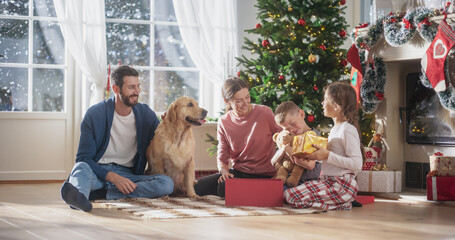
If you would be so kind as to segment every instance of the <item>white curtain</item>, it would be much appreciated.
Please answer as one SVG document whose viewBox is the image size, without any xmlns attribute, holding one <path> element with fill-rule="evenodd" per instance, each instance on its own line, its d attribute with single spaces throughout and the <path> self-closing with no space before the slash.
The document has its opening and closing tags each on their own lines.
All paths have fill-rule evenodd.
<svg viewBox="0 0 455 240">
<path fill-rule="evenodd" d="M 203 79 L 207 79 L 212 81 L 217 85 L 222 84 L 226 77 L 236 74 L 236 68 L 234 58 L 238 56 L 239 50 L 237 31 L 236 0 L 173 0 L 174 4 L 174 8 L 181 35 L 190 56 L 203 75 Z"/>
<path fill-rule="evenodd" d="M 106 37 L 105 16 L 105 11 L 104 0 L 54 0 L 55 8 L 63 36 L 70 52 L 83 73 L 92 84 L 92 94 L 90 98 L 90 106 L 104 99 L 104 91 L 107 81 Z M 65 2 L 67 6 L 68 11 L 65 11 Z"/>
</svg>

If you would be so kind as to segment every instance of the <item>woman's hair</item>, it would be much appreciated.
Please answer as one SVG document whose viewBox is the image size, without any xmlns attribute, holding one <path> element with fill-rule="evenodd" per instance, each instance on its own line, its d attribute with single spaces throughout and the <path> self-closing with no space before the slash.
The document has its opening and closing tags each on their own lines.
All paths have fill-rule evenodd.
<svg viewBox="0 0 455 240">
<path fill-rule="evenodd" d="M 244 81 L 237 77 L 233 77 L 226 79 L 223 85 L 222 90 L 222 96 L 223 98 L 226 102 L 232 99 L 236 93 L 244 88 L 249 88 L 245 81 Z M 232 108 L 232 107 L 228 105 L 226 108 L 226 112 L 233 109 Z"/>
<path fill-rule="evenodd" d="M 362 158 L 365 159 L 364 155 L 364 148 L 361 141 L 362 138 L 361 133 L 359 126 L 359 117 L 357 107 L 357 100 L 356 93 L 353 87 L 346 83 L 340 82 L 335 82 L 327 86 L 326 90 L 325 90 L 332 99 L 342 110 L 342 112 L 348 123 L 349 123 L 356 127 L 357 131 L 359 135 Z"/>
</svg>

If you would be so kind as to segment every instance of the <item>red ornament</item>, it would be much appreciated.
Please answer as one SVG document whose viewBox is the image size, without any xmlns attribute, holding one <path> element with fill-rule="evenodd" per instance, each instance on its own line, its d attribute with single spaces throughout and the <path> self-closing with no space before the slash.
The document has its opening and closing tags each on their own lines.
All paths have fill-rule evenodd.
<svg viewBox="0 0 455 240">
<path fill-rule="evenodd" d="M 442 156 L 444 155 L 440 152 L 436 152 L 435 154 L 434 152 L 434 156 Z"/>
<path fill-rule="evenodd" d="M 319 48 L 323 50 L 326 50 L 326 47 L 324 45 L 320 45 Z"/>
<path fill-rule="evenodd" d="M 266 39 L 262 41 L 262 46 L 266 47 L 271 44 L 270 43 L 270 42 Z"/>
<path fill-rule="evenodd" d="M 299 19 L 298 22 L 299 25 L 304 26 L 306 23 L 307 22 L 303 19 Z"/>
<path fill-rule="evenodd" d="M 309 122 L 314 122 L 315 118 L 314 115 L 308 115 L 308 117 L 307 118 Z"/>
<path fill-rule="evenodd" d="M 339 32 L 339 36 L 342 38 L 344 38 L 346 35 L 346 31 L 344 30 L 342 30 Z"/>
<path fill-rule="evenodd" d="M 346 4 L 346 0 L 341 0 L 340 3 L 340 5 L 345 5 Z"/>
<path fill-rule="evenodd" d="M 343 67 L 346 67 L 348 63 L 348 62 L 346 59 L 342 59 L 344 60 L 340 60 L 342 61 L 340 62 Z"/>
<path fill-rule="evenodd" d="M 259 23 L 258 22 L 255 26 L 256 29 L 261 28 L 263 26 Z"/>
<path fill-rule="evenodd" d="M 237 73 L 237 77 L 240 77 L 241 71 L 238 71 Z"/>
<path fill-rule="evenodd" d="M 378 100 L 383 100 L 384 98 L 384 94 L 379 92 L 376 92 L 375 94 Z"/>
<path fill-rule="evenodd" d="M 315 85 L 313 88 L 314 91 L 317 91 L 318 89 L 317 85 L 316 87 Z"/>
<path fill-rule="evenodd" d="M 282 76 L 281 74 L 279 77 L 279 80 L 283 80 L 284 78 L 283 74 Z"/>
</svg>

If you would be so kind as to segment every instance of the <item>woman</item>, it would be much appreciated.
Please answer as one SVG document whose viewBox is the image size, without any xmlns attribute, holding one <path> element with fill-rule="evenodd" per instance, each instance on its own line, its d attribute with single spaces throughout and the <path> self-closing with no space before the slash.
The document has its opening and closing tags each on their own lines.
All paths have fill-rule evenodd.
<svg viewBox="0 0 455 240">
<path fill-rule="evenodd" d="M 218 145 L 218 151 L 217 162 L 219 173 L 198 179 L 198 183 L 195 186 L 196 193 L 201 196 L 206 195 L 216 195 L 224 197 L 224 184 L 227 178 L 269 178 L 275 175 L 275 169 L 271 163 L 271 159 L 276 152 L 276 148 L 272 138 L 273 134 L 282 130 L 280 126 L 276 124 L 272 110 L 267 106 L 252 104 L 247 84 L 242 80 L 236 77 L 233 77 L 226 80 L 222 89 L 222 94 L 224 101 L 227 106 L 226 113 L 218 119 L 218 125 L 217 133 Z M 233 168 L 228 168 L 231 163 Z"/>
</svg>

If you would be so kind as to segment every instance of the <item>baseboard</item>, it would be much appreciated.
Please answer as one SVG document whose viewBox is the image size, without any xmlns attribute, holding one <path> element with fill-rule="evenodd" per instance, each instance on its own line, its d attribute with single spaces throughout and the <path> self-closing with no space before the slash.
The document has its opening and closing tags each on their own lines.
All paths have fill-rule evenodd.
<svg viewBox="0 0 455 240">
<path fill-rule="evenodd" d="M 0 180 L 0 184 L 34 184 L 51 183 L 62 183 L 67 180 L 65 179 L 61 180 Z"/>
</svg>

